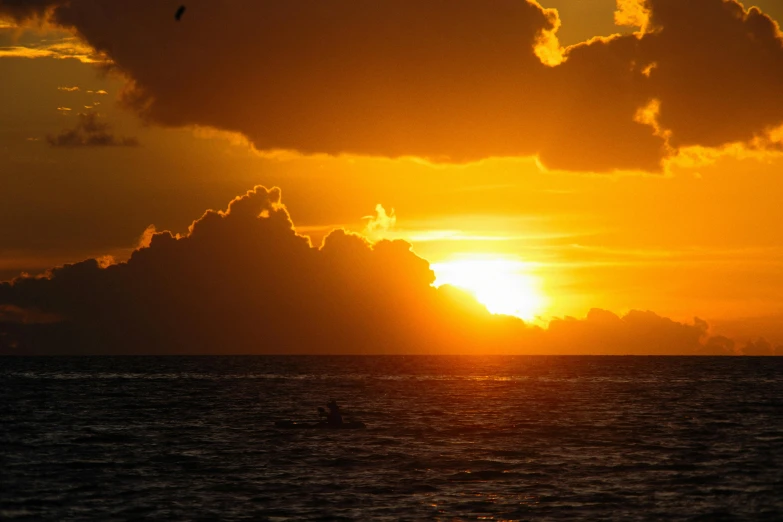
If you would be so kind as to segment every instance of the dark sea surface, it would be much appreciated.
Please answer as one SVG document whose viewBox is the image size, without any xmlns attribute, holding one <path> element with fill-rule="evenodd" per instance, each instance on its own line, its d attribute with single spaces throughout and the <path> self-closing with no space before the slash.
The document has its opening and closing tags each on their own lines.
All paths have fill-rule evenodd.
<svg viewBox="0 0 783 522">
<path fill-rule="evenodd" d="M 0 358 L 0 520 L 254 519 L 272 520 L 783 520 L 783 358 L 581 357 L 150 357 Z M 365 430 L 282 430 L 274 427 L 275 420 L 317 421 L 317 407 L 335 397 L 350 417 L 366 422 Z"/>
</svg>

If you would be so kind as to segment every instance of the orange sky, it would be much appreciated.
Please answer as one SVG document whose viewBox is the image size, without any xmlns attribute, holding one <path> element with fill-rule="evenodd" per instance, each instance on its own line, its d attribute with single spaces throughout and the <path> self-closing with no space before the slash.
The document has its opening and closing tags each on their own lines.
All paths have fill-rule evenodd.
<svg viewBox="0 0 783 522">
<path fill-rule="evenodd" d="M 309 235 L 316 246 L 335 227 L 360 233 L 372 240 L 403 239 L 434 268 L 440 283 L 461 284 L 484 298 L 526 307 L 519 315 L 544 327 L 552 318 L 585 318 L 594 307 L 622 316 L 637 309 L 687 325 L 706 320 L 709 335 L 726 335 L 741 345 L 759 337 L 783 346 L 783 183 L 779 180 L 783 159 L 783 38 L 775 20 L 783 20 L 783 4 L 774 0 L 758 1 L 759 10 L 724 0 L 602 0 L 500 1 L 493 4 L 464 1 L 364 2 L 253 2 L 227 9 L 214 1 L 190 2 L 181 22 L 172 20 L 178 2 L 140 2 L 134 5 L 98 0 L 51 1 L 0 7 L 0 149 L 0 281 L 107 254 L 125 261 L 150 225 L 184 235 L 206 209 L 226 209 L 228 202 L 257 185 L 281 188 L 283 203 L 299 233 Z M 10 306 L 68 315 L 31 300 L 9 300 L 4 313 L 11 318 Z M 521 300 L 502 295 L 503 287 L 516 288 Z"/>
</svg>

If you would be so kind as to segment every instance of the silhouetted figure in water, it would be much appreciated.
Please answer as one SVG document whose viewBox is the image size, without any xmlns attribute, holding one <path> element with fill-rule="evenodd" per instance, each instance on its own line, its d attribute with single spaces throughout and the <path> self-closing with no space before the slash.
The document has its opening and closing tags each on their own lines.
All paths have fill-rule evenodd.
<svg viewBox="0 0 783 522">
<path fill-rule="evenodd" d="M 181 21 L 180 20 L 185 11 L 186 7 L 183 5 L 181 5 L 177 10 L 175 14 L 175 18 L 177 21 Z"/>
<path fill-rule="evenodd" d="M 327 415 L 327 424 L 331 427 L 340 427 L 343 423 L 342 415 L 339 408 L 334 398 L 327 403 L 327 407 L 329 411 Z"/>
</svg>

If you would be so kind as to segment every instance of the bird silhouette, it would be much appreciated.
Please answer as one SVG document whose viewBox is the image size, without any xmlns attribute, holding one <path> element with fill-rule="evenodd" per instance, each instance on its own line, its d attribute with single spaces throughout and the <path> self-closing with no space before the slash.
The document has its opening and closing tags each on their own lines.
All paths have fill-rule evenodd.
<svg viewBox="0 0 783 522">
<path fill-rule="evenodd" d="M 185 11 L 186 7 L 183 5 L 181 5 L 177 10 L 175 14 L 175 19 L 179 22 L 182 16 Z"/>
</svg>

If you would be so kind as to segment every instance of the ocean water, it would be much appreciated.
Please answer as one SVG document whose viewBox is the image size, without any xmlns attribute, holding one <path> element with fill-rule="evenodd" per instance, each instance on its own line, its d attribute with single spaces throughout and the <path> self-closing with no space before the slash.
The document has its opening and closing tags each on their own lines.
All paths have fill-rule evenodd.
<svg viewBox="0 0 783 522">
<path fill-rule="evenodd" d="M 783 358 L 591 357 L 150 357 L 0 358 L 0 520 L 252 519 L 268 520 L 783 520 Z M 365 430 L 279 430 L 273 424 L 278 420 L 314 421 L 328 398 L 335 398 L 350 417 L 367 423 Z"/>
</svg>

